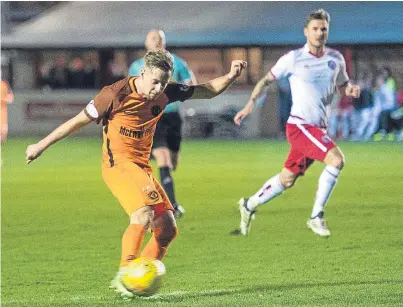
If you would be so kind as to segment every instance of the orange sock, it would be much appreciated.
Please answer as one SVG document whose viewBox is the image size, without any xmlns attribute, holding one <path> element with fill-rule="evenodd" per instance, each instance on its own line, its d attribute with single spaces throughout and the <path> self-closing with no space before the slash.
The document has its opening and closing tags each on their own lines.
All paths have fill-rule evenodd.
<svg viewBox="0 0 403 307">
<path fill-rule="evenodd" d="M 134 224 L 130 224 L 123 235 L 122 240 L 122 254 L 121 258 L 120 267 L 125 266 L 133 259 L 137 258 L 143 242 L 146 231 L 146 228 L 142 225 Z"/>
<path fill-rule="evenodd" d="M 170 231 L 163 233 L 162 232 L 161 228 L 156 228 L 152 236 L 139 257 L 147 257 L 160 260 L 164 257 L 167 251 L 168 246 L 177 235 L 177 228 L 174 228 Z"/>
</svg>

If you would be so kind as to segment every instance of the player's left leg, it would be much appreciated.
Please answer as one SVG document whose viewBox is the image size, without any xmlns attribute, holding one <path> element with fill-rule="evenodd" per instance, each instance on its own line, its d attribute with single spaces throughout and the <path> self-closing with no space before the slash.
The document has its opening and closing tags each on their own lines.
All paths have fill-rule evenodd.
<svg viewBox="0 0 403 307">
<path fill-rule="evenodd" d="M 175 219 L 172 210 L 165 210 L 163 204 L 159 204 L 154 207 L 156 217 L 155 218 L 152 225 L 153 234 L 149 241 L 141 253 L 139 257 L 147 257 L 160 260 L 164 257 L 167 251 L 169 245 L 174 239 L 177 235 L 178 232 Z M 163 207 L 161 210 L 161 206 Z"/>
<path fill-rule="evenodd" d="M 308 220 L 307 225 L 313 232 L 321 236 L 329 236 L 330 232 L 326 227 L 324 219 L 324 207 L 337 181 L 337 179 L 344 164 L 344 158 L 341 152 L 337 147 L 335 143 L 326 133 L 324 129 L 312 125 L 304 124 L 297 124 L 298 132 L 298 136 L 297 140 L 294 144 L 295 148 L 311 161 L 317 160 L 325 163 L 326 166 L 320 177 L 314 205 L 310 220 Z"/>
<path fill-rule="evenodd" d="M 340 149 L 338 147 L 334 147 L 327 153 L 323 162 L 327 165 L 326 166 L 321 175 L 319 179 L 318 187 L 314 204 L 311 216 L 311 218 L 315 218 L 317 216 L 322 214 L 325 206 L 336 184 L 341 171 L 344 166 L 345 161 L 344 156 Z"/>
<path fill-rule="evenodd" d="M 173 177 L 171 175 L 170 170 L 175 171 L 178 166 L 179 159 L 180 147 L 182 139 L 182 119 L 178 113 L 167 113 L 167 122 L 168 124 L 166 138 L 167 146 L 170 152 L 170 160 L 172 167 L 165 175 L 166 178 L 170 178 L 170 184 L 167 188 L 163 181 L 162 183 L 171 203 L 175 210 L 174 215 L 176 218 L 180 218 L 184 216 L 185 211 L 183 207 L 177 202 L 175 190 Z"/>
<path fill-rule="evenodd" d="M 168 147 L 157 147 L 152 150 L 153 157 L 155 158 L 157 166 L 158 166 L 160 175 L 160 180 L 163 187 L 170 201 L 173 205 L 176 211 L 177 204 L 175 193 L 174 182 L 171 172 L 173 170 L 174 166 L 172 162 L 171 152 Z"/>
<path fill-rule="evenodd" d="M 335 187 L 339 176 L 345 162 L 344 155 L 338 147 L 334 147 L 328 151 L 323 161 L 326 165 L 319 179 L 317 191 L 315 200 L 312 211 L 310 220 L 307 223 L 308 227 L 312 229 L 312 231 L 321 236 L 330 236 L 330 232 L 327 228 L 325 224 L 324 217 L 324 208 L 331 195 L 331 194 Z"/>
<path fill-rule="evenodd" d="M 180 218 L 184 216 L 185 212 L 185 210 L 176 200 L 175 195 L 174 197 L 170 198 L 170 200 L 175 210 L 174 215 L 176 218 Z M 173 166 L 173 170 L 176 170 L 177 166 L 178 168 L 179 158 L 179 151 L 170 150 L 172 164 Z M 174 190 L 173 187 L 172 190 Z M 173 180 L 172 183 L 173 185 Z"/>
<path fill-rule="evenodd" d="M 161 118 L 157 125 L 153 141 L 153 146 L 151 154 L 155 160 L 157 165 L 159 169 L 160 177 L 160 181 L 172 204 L 176 203 L 175 195 L 174 184 L 171 172 L 174 168 L 172 161 L 171 152 L 169 146 L 168 139 L 171 122 L 171 116 L 164 113 Z"/>
<path fill-rule="evenodd" d="M 162 202 L 154 206 L 154 219 L 151 225 L 153 232 L 152 236 L 142 252 L 140 256 L 148 257 L 160 260 L 164 257 L 167 251 L 168 246 L 176 236 L 178 231 L 177 230 L 176 222 L 173 213 L 174 209 L 168 198 L 168 197 L 163 188 L 153 176 L 153 182 L 157 190 L 161 197 Z"/>
<path fill-rule="evenodd" d="M 178 166 L 179 160 L 179 151 L 174 151 L 170 150 L 170 153 L 172 165 L 173 168 L 172 169 L 174 172 Z"/>
</svg>

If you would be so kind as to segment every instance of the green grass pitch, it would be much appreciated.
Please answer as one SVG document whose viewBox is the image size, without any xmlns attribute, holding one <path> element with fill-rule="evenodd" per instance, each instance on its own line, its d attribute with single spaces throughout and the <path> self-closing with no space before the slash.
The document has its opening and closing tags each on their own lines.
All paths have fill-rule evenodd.
<svg viewBox="0 0 403 307">
<path fill-rule="evenodd" d="M 148 299 L 136 298 L 129 302 L 121 300 L 108 286 L 117 269 L 120 256 L 121 236 L 129 221 L 123 210 L 102 181 L 100 163 L 101 142 L 97 139 L 70 138 L 51 148 L 32 164 L 25 165 L 25 148 L 33 139 L 9 139 L 3 148 L 1 211 L 1 274 L 2 306 L 218 306 L 403 306 L 402 286 L 403 258 L 403 147 L 401 143 L 339 143 L 348 160 L 326 210 L 326 218 L 333 235 L 328 239 L 320 238 L 307 229 L 305 224 L 311 210 L 318 178 L 324 166 L 319 163 L 314 164 L 304 177 L 299 179 L 294 188 L 260 208 L 248 237 L 230 236 L 229 232 L 239 225 L 239 217 L 236 203 L 240 197 L 251 195 L 270 177 L 280 170 L 288 151 L 288 143 L 264 140 L 236 142 L 228 141 L 187 141 L 183 143 L 180 167 L 174 174 L 178 200 L 186 208 L 186 216 L 178 224 L 180 233 L 164 259 L 167 270 L 164 286 L 157 296 Z"/>
</svg>

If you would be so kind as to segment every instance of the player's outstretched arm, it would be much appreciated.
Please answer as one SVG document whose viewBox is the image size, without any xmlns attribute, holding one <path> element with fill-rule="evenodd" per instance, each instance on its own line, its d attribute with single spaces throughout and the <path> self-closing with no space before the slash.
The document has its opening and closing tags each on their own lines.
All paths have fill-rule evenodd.
<svg viewBox="0 0 403 307">
<path fill-rule="evenodd" d="M 247 103 L 243 109 L 237 113 L 235 117 L 234 118 L 234 123 L 239 127 L 242 121 L 252 110 L 257 99 L 262 93 L 265 88 L 271 83 L 275 80 L 275 78 L 271 72 L 269 72 L 261 79 L 259 81 L 256 85 L 252 92 L 252 93 Z"/>
<path fill-rule="evenodd" d="M 37 143 L 28 146 L 26 150 L 26 160 L 27 164 L 28 164 L 37 158 L 49 147 L 53 144 L 75 132 L 92 121 L 85 113 L 84 110 L 77 115 L 71 119 L 61 125 L 52 132 L 46 137 Z"/>
<path fill-rule="evenodd" d="M 223 76 L 209 81 L 203 84 L 194 85 L 194 89 L 193 94 L 190 99 L 210 99 L 220 94 L 224 91 L 240 76 L 242 72 L 247 66 L 247 62 L 240 60 L 236 60 L 231 62 L 231 68 L 229 73 Z"/>
</svg>

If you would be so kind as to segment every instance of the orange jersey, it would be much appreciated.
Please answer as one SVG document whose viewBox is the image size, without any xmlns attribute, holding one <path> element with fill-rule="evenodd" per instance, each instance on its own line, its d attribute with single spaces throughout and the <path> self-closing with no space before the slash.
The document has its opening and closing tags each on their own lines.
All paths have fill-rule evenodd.
<svg viewBox="0 0 403 307">
<path fill-rule="evenodd" d="M 104 167 L 110 167 L 127 161 L 135 163 L 143 168 L 150 168 L 149 161 L 153 139 L 157 123 L 161 116 L 167 104 L 178 100 L 183 101 L 190 98 L 193 93 L 193 88 L 182 84 L 172 83 L 168 84 L 163 94 L 154 100 L 148 101 L 142 98 L 137 92 L 134 80 L 138 77 L 128 77 L 108 86 L 104 87 L 98 95 L 87 106 L 85 110 L 87 115 L 99 123 L 102 119 L 103 125 L 103 147 L 102 162 Z"/>
</svg>

